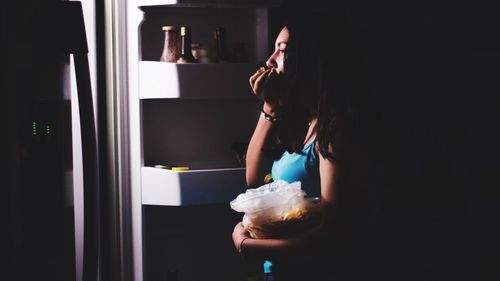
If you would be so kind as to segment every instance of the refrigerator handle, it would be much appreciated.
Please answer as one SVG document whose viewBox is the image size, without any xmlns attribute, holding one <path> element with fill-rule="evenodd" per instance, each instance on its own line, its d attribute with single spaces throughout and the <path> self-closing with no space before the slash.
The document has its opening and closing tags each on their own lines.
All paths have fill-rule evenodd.
<svg viewBox="0 0 500 281">
<path fill-rule="evenodd" d="M 100 261 L 99 248 L 100 235 L 99 224 L 100 203 L 99 196 L 99 167 L 97 151 L 97 139 L 94 116 L 92 96 L 89 82 L 90 78 L 87 54 L 75 54 L 74 56 L 80 115 L 80 120 L 82 135 L 83 178 L 84 200 L 84 230 L 83 253 L 83 281 L 98 281 L 98 270 Z"/>
<path fill-rule="evenodd" d="M 83 167 L 84 218 L 83 249 L 83 264 L 82 281 L 95 281 L 100 280 L 99 271 L 101 261 L 99 240 L 101 241 L 99 225 L 100 204 L 99 195 L 99 169 L 97 139 L 97 128 L 94 115 L 93 97 L 92 95 L 88 57 L 88 48 L 82 8 L 80 1 L 61 1 L 62 9 L 62 31 L 61 35 L 65 42 L 64 44 L 65 52 L 73 54 L 75 68 L 77 87 L 77 95 L 79 104 L 81 132 Z"/>
</svg>

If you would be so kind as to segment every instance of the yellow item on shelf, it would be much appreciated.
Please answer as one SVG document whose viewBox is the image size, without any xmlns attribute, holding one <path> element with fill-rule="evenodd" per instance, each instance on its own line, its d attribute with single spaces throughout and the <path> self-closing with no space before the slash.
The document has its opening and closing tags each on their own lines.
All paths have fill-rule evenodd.
<svg viewBox="0 0 500 281">
<path fill-rule="evenodd" d="M 185 166 L 175 166 L 170 168 L 172 169 L 170 170 L 175 171 L 184 171 L 189 170 L 189 167 Z"/>
</svg>

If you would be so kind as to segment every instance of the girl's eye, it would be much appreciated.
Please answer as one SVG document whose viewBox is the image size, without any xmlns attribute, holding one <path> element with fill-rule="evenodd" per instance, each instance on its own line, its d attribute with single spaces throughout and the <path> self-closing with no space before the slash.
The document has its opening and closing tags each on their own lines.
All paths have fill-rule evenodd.
<svg viewBox="0 0 500 281">
<path fill-rule="evenodd" d="M 278 50 L 281 52 L 286 52 L 287 46 L 285 43 L 282 43 L 278 45 Z"/>
</svg>

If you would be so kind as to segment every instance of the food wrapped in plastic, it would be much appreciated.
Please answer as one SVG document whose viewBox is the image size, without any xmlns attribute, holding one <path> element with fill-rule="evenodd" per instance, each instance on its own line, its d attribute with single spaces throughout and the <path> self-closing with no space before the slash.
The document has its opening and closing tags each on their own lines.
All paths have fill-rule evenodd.
<svg viewBox="0 0 500 281">
<path fill-rule="evenodd" d="M 243 225 L 250 233 L 253 238 L 273 238 L 284 237 L 296 234 L 319 224 L 321 219 L 321 213 L 319 199 L 306 197 L 306 193 L 301 188 L 301 182 L 297 182 L 289 183 L 285 181 L 278 180 L 254 189 L 249 189 L 244 193 L 239 194 L 235 199 L 230 202 L 230 207 L 236 211 L 245 213 L 242 220 Z"/>
</svg>

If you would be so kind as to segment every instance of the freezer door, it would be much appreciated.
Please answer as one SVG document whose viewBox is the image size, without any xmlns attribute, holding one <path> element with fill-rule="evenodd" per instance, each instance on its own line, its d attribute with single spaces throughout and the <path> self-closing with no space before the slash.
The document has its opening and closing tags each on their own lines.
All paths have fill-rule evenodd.
<svg viewBox="0 0 500 281">
<path fill-rule="evenodd" d="M 2 193 L 0 197 L 2 220 L 7 227 L 2 229 L 2 248 L 0 255 L 6 264 L 0 279 L 21 281 L 28 280 L 98 280 L 99 247 L 99 186 L 96 137 L 92 97 L 90 87 L 86 40 L 80 2 L 41 1 L 11 1 L 2 11 L 2 27 L 1 31 L 2 45 L 2 75 L 1 92 L 4 99 L 2 114 L 6 114 L 6 142 L 2 168 Z M 74 57 L 78 91 L 78 98 L 81 133 L 83 164 L 75 166 L 73 161 L 72 108 L 69 87 L 70 52 Z M 74 218 L 77 211 L 73 195 L 76 184 L 73 180 L 74 173 L 83 167 L 84 226 Z M 75 241 L 75 229 L 83 231 L 83 271 L 76 270 L 78 258 Z"/>
</svg>

